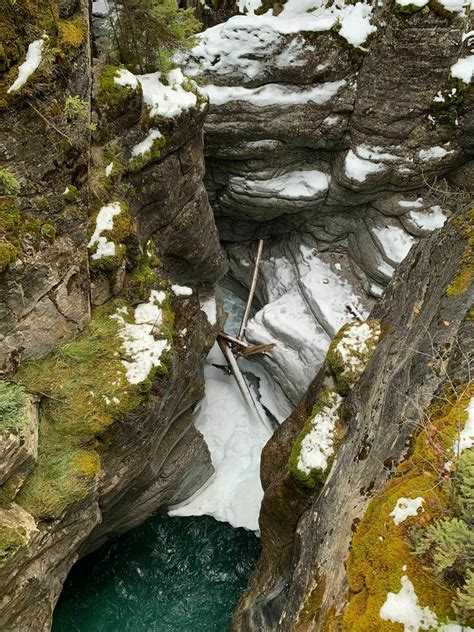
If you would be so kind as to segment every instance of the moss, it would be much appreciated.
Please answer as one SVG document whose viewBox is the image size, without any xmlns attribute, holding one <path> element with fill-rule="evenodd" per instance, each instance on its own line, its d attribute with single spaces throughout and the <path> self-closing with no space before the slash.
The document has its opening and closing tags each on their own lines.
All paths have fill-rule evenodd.
<svg viewBox="0 0 474 632">
<path fill-rule="evenodd" d="M 474 276 L 474 207 L 467 212 L 453 221 L 453 225 L 457 228 L 461 236 L 467 243 L 466 247 L 461 258 L 458 273 L 446 290 L 447 296 L 456 296 L 464 293 L 468 291 L 472 284 Z"/>
<path fill-rule="evenodd" d="M 67 185 L 62 195 L 64 199 L 68 202 L 72 202 L 76 201 L 78 192 L 76 187 L 74 185 L 70 184 L 68 185 Z"/>
<path fill-rule="evenodd" d="M 19 192 L 21 187 L 19 182 L 8 169 L 0 169 L 0 194 L 10 195 Z"/>
<path fill-rule="evenodd" d="M 352 539 L 351 551 L 347 563 L 347 575 L 352 593 L 349 603 L 344 613 L 344 623 L 347 629 L 356 632 L 374 631 L 397 632 L 400 626 L 380 619 L 379 612 L 389 592 L 399 593 L 401 577 L 406 574 L 413 584 L 421 606 L 430 606 L 442 621 L 454 617 L 452 602 L 456 595 L 455 585 L 448 581 L 443 581 L 428 567 L 424 565 L 413 554 L 409 534 L 423 528 L 449 513 L 450 501 L 449 484 L 445 481 L 444 464 L 449 457 L 460 419 L 468 414 L 464 411 L 470 398 L 474 393 L 474 382 L 451 393 L 446 392 L 440 400 L 428 410 L 429 424 L 414 440 L 410 457 L 399 465 L 396 476 L 386 484 L 382 491 L 372 499 Z M 423 511 L 396 525 L 390 515 L 400 497 L 414 498 L 420 496 L 424 498 Z"/>
<path fill-rule="evenodd" d="M 116 299 L 95 310 L 90 324 L 74 341 L 63 344 L 53 354 L 43 359 L 26 361 L 13 378 L 31 391 L 46 394 L 41 401 L 39 412 L 40 416 L 38 462 L 17 496 L 17 502 L 37 518 L 57 518 L 68 505 L 81 499 L 93 489 L 100 467 L 100 439 L 116 421 L 122 420 L 125 414 L 135 409 L 148 397 L 156 371 L 144 383 L 133 385 L 128 383 L 122 359 L 123 352 L 119 335 L 120 325 L 117 320 L 111 317 L 120 308 L 128 307 L 124 300 Z M 161 329 L 160 335 L 167 336 L 168 321 Z"/>
<path fill-rule="evenodd" d="M 26 390 L 21 385 L 0 381 L 0 433 L 6 432 L 12 430 L 18 430 L 24 427 L 27 422 L 28 417 L 27 412 L 29 399 Z"/>
<path fill-rule="evenodd" d="M 46 239 L 53 242 L 56 236 L 56 228 L 53 224 L 49 223 L 46 223 L 41 225 L 41 235 Z"/>
<path fill-rule="evenodd" d="M 107 66 L 102 74 L 100 78 L 97 99 L 97 105 L 99 109 L 114 115 L 121 115 L 123 109 L 127 104 L 131 96 L 139 90 L 139 85 L 134 88 L 127 86 L 122 86 L 114 82 L 120 67 L 116 66 Z"/>
<path fill-rule="evenodd" d="M 85 20 L 80 15 L 68 20 L 58 20 L 58 30 L 59 36 L 58 41 L 61 48 L 67 51 L 70 48 L 76 48 L 82 45 L 85 41 L 87 29 Z"/>
<path fill-rule="evenodd" d="M 339 343 L 345 340 L 348 333 L 364 324 L 359 322 L 353 323 L 346 323 L 339 331 L 331 342 L 327 355 L 327 361 L 336 381 L 337 389 L 342 396 L 346 395 L 349 391 L 360 378 L 375 350 L 378 341 L 380 337 L 380 323 L 375 320 L 369 320 L 364 322 L 371 329 L 371 337 L 367 339 L 365 351 L 355 348 L 346 348 L 351 359 L 350 363 L 343 358 L 338 348 Z"/>
<path fill-rule="evenodd" d="M 0 561 L 4 560 L 11 555 L 27 541 L 25 528 L 19 527 L 15 528 L 0 524 Z"/>
<path fill-rule="evenodd" d="M 303 439 L 314 429 L 314 418 L 326 407 L 333 407 L 337 401 L 338 395 L 334 389 L 327 389 L 322 392 L 313 408 L 310 416 L 297 436 L 293 445 L 288 462 L 288 469 L 291 475 L 297 483 L 306 488 L 313 489 L 317 486 L 324 483 L 331 468 L 334 457 L 341 442 L 345 434 L 345 425 L 343 422 L 343 410 L 341 405 L 339 408 L 338 414 L 339 418 L 336 424 L 334 434 L 334 456 L 328 459 L 327 469 L 323 470 L 316 468 L 307 473 L 300 470 L 298 465 Z"/>
<path fill-rule="evenodd" d="M 37 251 L 41 244 L 41 227 L 39 222 L 33 214 L 29 213 L 24 213 L 19 210 L 12 198 L 5 197 L 0 199 L 0 272 L 4 271 L 8 266 L 11 263 L 24 252 L 32 248 Z"/>
<path fill-rule="evenodd" d="M 425 8 L 422 6 L 418 6 L 414 4 L 410 4 L 403 6 L 395 2 L 396 10 L 400 13 L 407 16 L 410 15 L 417 13 L 423 10 Z"/>
</svg>

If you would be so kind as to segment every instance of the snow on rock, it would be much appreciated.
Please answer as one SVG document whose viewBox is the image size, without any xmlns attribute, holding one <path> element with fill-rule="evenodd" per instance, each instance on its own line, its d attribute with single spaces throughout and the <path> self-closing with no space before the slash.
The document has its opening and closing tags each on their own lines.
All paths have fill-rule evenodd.
<svg viewBox="0 0 474 632">
<path fill-rule="evenodd" d="M 186 286 L 182 286 L 175 284 L 171 285 L 171 289 L 176 296 L 191 296 L 193 292 L 192 288 Z"/>
<path fill-rule="evenodd" d="M 258 518 L 263 492 L 260 481 L 260 459 L 261 451 L 271 434 L 264 424 L 256 420 L 255 416 L 251 416 L 233 377 L 214 367 L 212 363 L 223 364 L 223 356 L 216 344 L 207 358 L 204 371 L 206 390 L 205 396 L 198 406 L 195 422 L 196 428 L 202 433 L 210 451 L 215 473 L 214 477 L 188 501 L 168 512 L 171 516 L 210 515 L 221 521 L 227 521 L 233 526 L 258 531 Z M 265 417 L 264 411 L 259 405 L 261 415 Z"/>
<path fill-rule="evenodd" d="M 428 4 L 429 0 L 396 0 L 396 4 L 400 5 L 398 6 L 406 7 L 411 5 L 422 8 Z"/>
<path fill-rule="evenodd" d="M 313 199 L 318 197 L 329 188 L 330 176 L 318 170 L 297 170 L 266 180 L 253 180 L 237 177 L 231 178 L 230 184 L 249 192 L 247 193 L 252 196 L 275 197 L 289 200 L 306 199 Z"/>
<path fill-rule="evenodd" d="M 449 151 L 444 148 L 440 146 L 436 146 L 425 150 L 420 150 L 418 154 L 419 158 L 423 161 L 427 161 L 435 159 L 440 159 L 453 152 L 452 150 Z"/>
<path fill-rule="evenodd" d="M 422 208 L 423 206 L 423 198 L 417 198 L 417 200 L 402 200 L 398 202 L 398 205 L 403 208 Z"/>
<path fill-rule="evenodd" d="M 162 80 L 162 73 L 158 72 L 140 75 L 136 76 L 142 87 L 144 103 L 150 108 L 150 117 L 159 116 L 167 118 L 174 118 L 191 108 L 196 107 L 197 103 L 197 98 L 196 93 L 185 88 L 185 83 L 191 81 L 183 73 L 180 68 L 176 68 L 166 75 L 166 85 Z M 197 85 L 192 82 L 193 86 L 197 92 Z"/>
<path fill-rule="evenodd" d="M 10 93 L 17 91 L 26 83 L 29 78 L 36 70 L 40 64 L 42 59 L 42 51 L 45 39 L 41 38 L 41 39 L 36 40 L 29 44 L 25 60 L 19 67 L 18 72 L 18 76 L 14 83 L 10 87 L 7 92 Z"/>
<path fill-rule="evenodd" d="M 213 326 L 217 324 L 217 306 L 215 296 L 211 296 L 200 300 L 200 309 L 205 313 L 209 323 Z"/>
<path fill-rule="evenodd" d="M 133 89 L 137 88 L 139 83 L 137 77 L 127 69 L 121 67 L 116 73 L 114 77 L 114 82 L 119 85 L 123 87 L 129 87 Z"/>
<path fill-rule="evenodd" d="M 414 587 L 408 576 L 404 575 L 401 579 L 401 590 L 397 593 L 388 592 L 385 602 L 380 610 L 380 617 L 385 620 L 402 624 L 405 632 L 417 632 L 420 630 L 428 630 L 431 628 L 436 628 L 438 624 L 436 614 L 428 607 L 423 607 L 419 605 L 417 596 L 415 592 Z"/>
<path fill-rule="evenodd" d="M 396 526 L 397 525 L 404 521 L 409 517 L 416 516 L 424 501 L 423 497 L 418 497 L 414 499 L 406 498 L 402 497 L 397 500 L 395 507 L 389 515 L 393 517 L 393 520 Z"/>
<path fill-rule="evenodd" d="M 474 54 L 466 57 L 459 59 L 456 63 L 451 66 L 451 77 L 459 79 L 466 84 L 470 84 L 474 73 Z"/>
<path fill-rule="evenodd" d="M 372 231 L 375 236 L 382 247 L 383 253 L 390 262 L 395 265 L 401 262 L 406 257 L 414 243 L 416 243 L 416 239 L 410 235 L 402 228 L 398 226 L 390 226 L 386 226 L 381 228 L 374 227 Z"/>
<path fill-rule="evenodd" d="M 302 441 L 297 464 L 298 469 L 305 474 L 309 474 L 312 470 L 317 469 L 323 472 L 327 469 L 329 460 L 334 455 L 334 445 L 336 424 L 339 418 L 339 411 L 342 399 L 337 393 L 333 392 L 328 395 L 329 401 L 311 420 L 312 428 L 305 436 Z"/>
<path fill-rule="evenodd" d="M 410 211 L 408 215 L 411 220 L 415 223 L 418 228 L 425 230 L 432 231 L 442 227 L 445 223 L 447 219 L 447 215 L 445 214 L 440 206 L 434 205 L 427 211 Z"/>
<path fill-rule="evenodd" d="M 381 332 L 380 325 L 376 320 L 364 322 L 355 322 L 346 325 L 334 340 L 331 346 L 331 350 L 328 356 L 329 363 L 336 375 L 336 380 L 339 386 L 346 389 L 351 388 L 363 373 L 374 351 L 376 345 L 380 338 Z"/>
<path fill-rule="evenodd" d="M 102 232 L 113 230 L 114 217 L 120 214 L 121 210 L 121 207 L 118 201 L 104 206 L 100 209 L 96 219 L 96 224 L 94 232 L 88 244 L 89 249 L 96 247 L 95 251 L 91 256 L 92 260 L 97 260 L 107 256 L 113 256 L 115 253 L 115 243 L 102 236 Z"/>
<path fill-rule="evenodd" d="M 127 380 L 131 384 L 139 384 L 147 378 L 152 369 L 160 366 L 162 354 L 170 348 L 169 343 L 166 338 L 160 338 L 160 328 L 163 322 L 163 314 L 161 306 L 166 299 L 166 293 L 152 289 L 148 303 L 140 303 L 134 310 L 133 322 L 127 322 L 128 308 L 123 308 L 111 317 L 117 320 L 121 327 L 119 334 L 122 340 L 122 347 L 129 359 L 121 361 L 125 367 Z"/>
<path fill-rule="evenodd" d="M 134 146 L 131 151 L 131 156 L 135 157 L 144 155 L 152 149 L 154 141 L 164 137 L 158 129 L 151 129 L 149 133 L 145 139 L 139 143 Z"/>
<path fill-rule="evenodd" d="M 238 86 L 226 86 L 208 85 L 202 90 L 209 98 L 211 105 L 222 105 L 234 101 L 243 101 L 258 107 L 271 106 L 286 106 L 304 104 L 311 102 L 318 104 L 326 103 L 335 96 L 339 89 L 346 84 L 345 80 L 329 82 L 310 88 L 303 88 L 296 86 L 288 86 L 284 84 L 268 84 L 255 88 L 249 88 Z"/>
<path fill-rule="evenodd" d="M 368 176 L 385 170 L 386 166 L 382 163 L 371 162 L 358 156 L 354 151 L 349 150 L 345 159 L 345 172 L 348 177 L 359 182 L 364 182 Z"/>
<path fill-rule="evenodd" d="M 284 36 L 297 35 L 301 32 L 319 32 L 328 31 L 337 24 L 340 25 L 339 32 L 351 45 L 359 47 L 376 28 L 370 21 L 373 7 L 366 2 L 358 2 L 353 5 L 346 5 L 343 0 L 337 0 L 328 8 L 323 0 L 288 0 L 278 16 L 273 15 L 271 9 L 262 15 L 254 15 L 254 3 L 247 15 L 240 15 L 232 17 L 224 23 L 209 28 L 200 35 L 198 45 L 192 50 L 192 72 L 197 74 L 200 68 L 206 72 L 221 76 L 241 73 L 254 80 L 263 70 L 263 58 L 276 53 L 283 41 Z M 241 0 L 248 9 L 250 0 Z"/>
<path fill-rule="evenodd" d="M 341 326 L 352 319 L 345 306 L 349 303 L 354 304 L 365 317 L 369 313 L 342 272 L 335 270 L 318 256 L 313 249 L 305 245 L 300 245 L 291 259 L 284 256 L 271 256 L 261 263 L 261 275 L 268 303 L 247 323 L 246 338 L 254 344 L 276 342 L 277 346 L 265 353 L 261 361 L 292 403 L 297 403 L 324 360 L 332 337 Z"/>
</svg>

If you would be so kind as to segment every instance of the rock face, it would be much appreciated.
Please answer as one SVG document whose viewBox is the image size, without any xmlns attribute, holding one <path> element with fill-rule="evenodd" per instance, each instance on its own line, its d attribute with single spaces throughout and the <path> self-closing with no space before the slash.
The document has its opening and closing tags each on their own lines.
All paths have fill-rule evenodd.
<svg viewBox="0 0 474 632">
<path fill-rule="evenodd" d="M 256 238 L 265 238 L 263 273 L 258 289 L 262 308 L 248 327 L 248 337 L 255 343 L 276 341 L 279 346 L 265 355 L 264 363 L 294 406 L 298 402 L 323 360 L 331 338 L 342 324 L 353 318 L 344 305 L 352 302 L 365 317 L 412 246 L 441 226 L 451 214 L 447 182 L 426 186 L 446 175 L 457 186 L 466 187 L 472 163 L 472 130 L 474 115 L 471 86 L 453 75 L 453 64 L 469 55 L 470 18 L 463 12 L 431 6 L 409 12 L 397 3 L 383 2 L 376 7 L 359 3 L 355 10 L 342 3 L 300 3 L 290 0 L 284 3 L 243 1 L 238 7 L 247 15 L 237 15 L 205 31 L 190 58 L 189 69 L 201 68 L 211 105 L 205 124 L 206 182 L 219 230 L 231 260 L 231 274 L 245 287 L 249 287 Z M 462 208 L 463 196 L 458 189 L 452 198 Z"/>
<path fill-rule="evenodd" d="M 0 411 L 8 410 L 9 421 L 0 421 L 1 484 L 0 503 L 0 628 L 6 631 L 47 630 L 65 577 L 78 557 L 99 546 L 109 537 L 138 525 L 158 508 L 183 501 L 201 487 L 213 472 L 208 447 L 193 424 L 193 408 L 203 394 L 202 362 L 213 343 L 223 317 L 218 307 L 216 321 L 211 325 L 199 302 L 214 295 L 213 283 L 225 272 L 225 260 L 202 178 L 204 170 L 202 127 L 207 105 L 197 98 L 177 116 L 153 118 L 136 79 L 134 88 L 114 81 L 121 69 L 105 65 L 103 57 L 91 60 L 88 9 L 85 4 L 56 2 L 31 12 L 24 2 L 9 6 L 0 19 L 0 31 L 6 34 L 0 69 L 1 132 L 0 293 L 0 365 L 3 376 L 33 393 L 26 418 L 16 400 L 7 397 L 8 382 L 0 382 Z M 21 88 L 10 91 L 32 40 L 43 42 L 41 63 Z M 170 288 L 178 282 L 192 285 L 181 295 Z M 160 126 L 159 144 L 146 139 Z"/>
<path fill-rule="evenodd" d="M 324 384 L 324 367 L 297 410 L 282 426 L 266 446 L 262 460 L 262 477 L 265 493 L 260 519 L 263 553 L 234 617 L 232 630 L 300 630 L 353 629 L 345 618 L 347 627 L 339 628 L 347 602 L 353 593 L 349 590 L 347 574 L 353 563 L 348 560 L 353 534 L 370 501 L 395 473 L 398 477 L 404 472 L 394 468 L 411 453 L 412 438 L 423 428 L 426 408 L 439 401 L 448 386 L 466 384 L 470 381 L 469 357 L 472 352 L 472 325 L 468 315 L 473 303 L 472 271 L 466 271 L 472 261 L 471 213 L 455 220 L 417 246 L 398 269 L 385 294 L 371 314 L 381 325 L 382 337 L 364 374 L 344 401 L 348 412 L 347 432 L 324 485 L 311 492 L 298 486 L 288 473 L 288 456 L 296 435 Z M 375 621 L 369 629 L 386 630 L 388 624 L 379 617 L 378 610 L 371 613 Z M 400 564 L 406 560 L 387 557 L 385 565 Z M 365 606 L 359 603 L 356 618 L 365 616 Z M 372 594 L 369 590 L 362 599 L 371 601 Z M 384 550 L 389 551 L 390 542 L 387 538 Z M 290 485 L 299 492 L 292 494 Z"/>
</svg>

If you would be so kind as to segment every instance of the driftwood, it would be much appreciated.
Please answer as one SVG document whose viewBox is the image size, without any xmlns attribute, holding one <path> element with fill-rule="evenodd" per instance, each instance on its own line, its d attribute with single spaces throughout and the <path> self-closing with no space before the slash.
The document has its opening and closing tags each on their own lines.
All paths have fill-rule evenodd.
<svg viewBox="0 0 474 632">
<path fill-rule="evenodd" d="M 237 337 L 241 340 L 243 339 L 252 304 L 257 282 L 259 268 L 261 257 L 263 250 L 264 241 L 261 239 L 259 241 L 251 285 L 248 298 L 246 307 L 239 332 Z"/>
</svg>

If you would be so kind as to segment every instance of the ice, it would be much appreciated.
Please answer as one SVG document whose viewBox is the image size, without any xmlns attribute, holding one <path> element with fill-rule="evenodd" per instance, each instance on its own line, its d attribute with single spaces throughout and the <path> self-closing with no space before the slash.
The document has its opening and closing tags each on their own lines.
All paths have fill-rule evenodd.
<svg viewBox="0 0 474 632">
<path fill-rule="evenodd" d="M 19 66 L 17 78 L 7 92 L 10 93 L 17 91 L 23 86 L 38 67 L 42 59 L 42 51 L 44 43 L 44 39 L 38 39 L 29 44 L 25 61 Z"/>
<path fill-rule="evenodd" d="M 208 96 L 212 105 L 222 105 L 232 101 L 243 101 L 257 107 L 270 106 L 286 106 L 310 103 L 324 104 L 334 97 L 340 88 L 346 84 L 345 79 L 333 82 L 329 82 L 310 88 L 300 88 L 296 86 L 288 86 L 284 84 L 268 84 L 255 88 L 248 88 L 240 86 L 226 86 L 208 85 L 202 90 Z"/>
<path fill-rule="evenodd" d="M 423 497 L 418 497 L 413 499 L 407 498 L 402 497 L 397 500 L 395 507 L 389 515 L 393 517 L 393 520 L 396 526 L 397 525 L 404 521 L 409 517 L 416 516 L 424 501 Z"/>
</svg>

